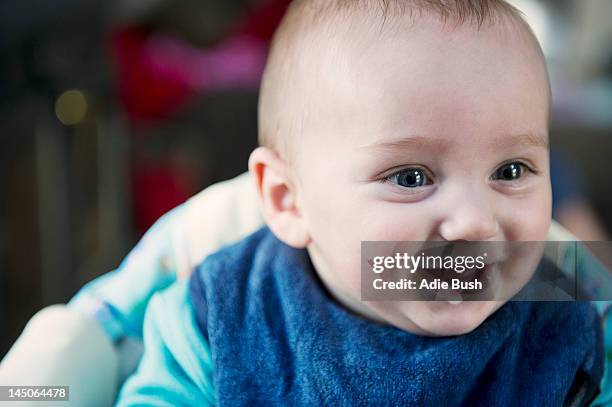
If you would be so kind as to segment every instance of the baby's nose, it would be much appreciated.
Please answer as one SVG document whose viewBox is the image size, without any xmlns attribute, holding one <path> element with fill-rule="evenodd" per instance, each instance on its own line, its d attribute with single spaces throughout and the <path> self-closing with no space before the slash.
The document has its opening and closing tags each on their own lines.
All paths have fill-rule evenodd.
<svg viewBox="0 0 612 407">
<path fill-rule="evenodd" d="M 475 194 L 469 197 L 465 197 L 456 200 L 454 204 L 450 206 L 439 227 L 439 233 L 444 240 L 451 241 L 463 240 L 474 241 L 481 241 L 494 239 L 498 235 L 499 225 L 494 213 L 484 201 Z"/>
</svg>

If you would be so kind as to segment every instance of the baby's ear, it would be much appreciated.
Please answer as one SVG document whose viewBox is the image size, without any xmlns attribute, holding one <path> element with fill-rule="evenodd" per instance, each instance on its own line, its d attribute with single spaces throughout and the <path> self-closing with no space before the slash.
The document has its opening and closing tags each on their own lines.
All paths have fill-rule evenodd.
<svg viewBox="0 0 612 407">
<path fill-rule="evenodd" d="M 291 179 L 288 165 L 274 150 L 264 147 L 259 147 L 251 153 L 249 161 L 249 170 L 256 182 L 264 218 L 268 226 L 279 239 L 288 245 L 297 248 L 305 248 L 310 242 L 310 237 L 306 223 L 297 203 L 297 192 L 294 184 Z"/>
</svg>

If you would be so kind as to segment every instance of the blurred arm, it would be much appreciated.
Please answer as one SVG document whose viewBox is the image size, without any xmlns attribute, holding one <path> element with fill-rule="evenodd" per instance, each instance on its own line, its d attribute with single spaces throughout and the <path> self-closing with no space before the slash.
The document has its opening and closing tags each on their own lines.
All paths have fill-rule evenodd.
<svg viewBox="0 0 612 407">
<path fill-rule="evenodd" d="M 70 386 L 70 404 L 81 406 L 110 406 L 114 399 L 118 382 L 118 357 L 112 343 L 105 335 L 96 321 L 62 305 L 56 305 L 44 309 L 32 317 L 20 337 L 0 364 L 0 385 L 53 385 Z"/>
</svg>

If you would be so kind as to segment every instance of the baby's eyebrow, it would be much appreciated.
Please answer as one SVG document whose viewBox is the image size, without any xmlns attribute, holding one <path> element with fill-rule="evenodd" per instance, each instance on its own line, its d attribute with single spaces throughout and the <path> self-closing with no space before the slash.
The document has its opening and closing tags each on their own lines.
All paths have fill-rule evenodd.
<svg viewBox="0 0 612 407">
<path fill-rule="evenodd" d="M 360 146 L 361 149 L 389 150 L 394 151 L 401 149 L 412 149 L 429 148 L 439 150 L 447 149 L 449 147 L 449 143 L 445 140 L 421 136 L 406 136 L 395 140 L 383 141 L 379 141 L 368 145 Z"/>
<path fill-rule="evenodd" d="M 505 136 L 500 143 L 504 145 L 507 143 L 508 145 L 523 144 L 529 145 L 534 147 L 538 147 L 548 149 L 549 147 L 549 139 L 547 135 L 533 134 L 528 133 L 524 134 L 511 135 Z"/>
<path fill-rule="evenodd" d="M 441 151 L 450 148 L 452 143 L 447 140 L 421 136 L 406 136 L 396 140 L 380 141 L 359 147 L 363 149 L 388 150 L 395 151 L 399 149 L 412 149 L 427 148 Z M 549 145 L 548 136 L 546 135 L 525 133 L 526 134 L 516 134 L 506 135 L 493 139 L 492 143 L 497 147 L 521 145 L 526 145 L 535 147 L 548 149 Z"/>
</svg>

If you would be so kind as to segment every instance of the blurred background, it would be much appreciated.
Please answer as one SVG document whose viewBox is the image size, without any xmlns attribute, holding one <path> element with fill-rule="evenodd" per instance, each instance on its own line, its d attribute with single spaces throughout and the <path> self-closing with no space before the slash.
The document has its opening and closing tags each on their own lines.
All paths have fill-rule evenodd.
<svg viewBox="0 0 612 407">
<path fill-rule="evenodd" d="M 270 37 L 290 0 L 54 0 L 0 1 L 0 360 L 30 317 L 45 305 L 67 302 L 83 284 L 115 267 L 143 233 L 160 216 L 210 184 L 245 172 L 249 152 L 256 146 L 257 90 Z M 526 15 L 543 45 L 552 75 L 554 104 L 551 133 L 555 217 L 584 240 L 608 240 L 608 230 L 612 230 L 612 194 L 609 177 L 612 172 L 612 22 L 612 3 L 608 0 L 512 0 Z"/>
</svg>

